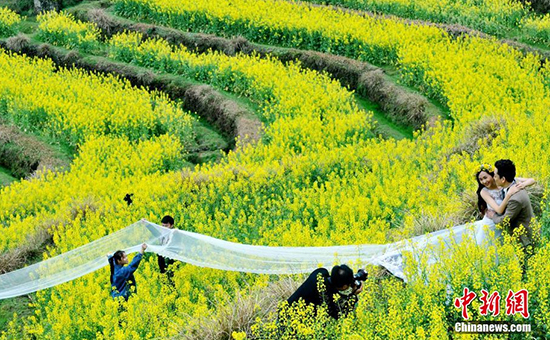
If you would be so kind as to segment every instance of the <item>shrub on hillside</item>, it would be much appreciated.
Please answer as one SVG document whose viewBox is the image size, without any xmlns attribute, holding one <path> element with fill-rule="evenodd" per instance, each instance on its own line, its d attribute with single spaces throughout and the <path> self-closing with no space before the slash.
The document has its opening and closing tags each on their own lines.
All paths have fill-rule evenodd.
<svg viewBox="0 0 550 340">
<path fill-rule="evenodd" d="M 379 103 L 390 119 L 395 122 L 401 124 L 411 126 L 416 129 L 418 129 L 427 122 L 428 118 L 426 111 L 426 107 L 428 103 L 427 99 L 420 95 L 405 91 L 406 90 L 387 80 L 384 72 L 380 69 L 376 69 L 362 74 L 359 80 L 357 88 L 358 93 L 368 98 L 372 101 Z"/>
<path fill-rule="evenodd" d="M 474 123 L 465 130 L 461 143 L 457 145 L 453 148 L 448 156 L 449 157 L 454 154 L 466 153 L 473 156 L 481 147 L 489 147 L 492 145 L 493 141 L 500 133 L 501 129 L 505 127 L 505 122 L 504 120 L 491 117 L 486 117 Z"/>
<path fill-rule="evenodd" d="M 0 7 L 0 37 L 10 36 L 16 33 L 16 27 L 22 20 L 21 16 L 16 13 L 8 8 Z"/>
<path fill-rule="evenodd" d="M 6 41 L 6 47 L 11 50 L 16 52 L 20 52 L 24 50 L 28 45 L 30 41 L 30 38 L 29 38 L 25 35 L 21 33 L 20 32 L 17 36 L 11 37 Z"/>
<path fill-rule="evenodd" d="M 0 126 L 0 165 L 9 168 L 14 177 L 21 178 L 27 177 L 37 170 L 45 168 L 50 169 L 68 167 L 67 161 L 60 159 L 48 145 L 39 141 L 33 137 L 27 136 L 14 127 Z"/>
<path fill-rule="evenodd" d="M 87 12 L 87 16 L 89 21 L 93 22 L 103 33 L 109 36 L 118 30 L 119 25 L 109 16 L 107 14 L 104 9 L 96 9 L 94 8 Z"/>
<path fill-rule="evenodd" d="M 187 325 L 183 327 L 180 334 L 183 339 L 198 339 L 211 340 L 223 338 L 230 338 L 233 333 L 238 332 L 244 332 L 250 334 L 254 324 L 263 319 L 271 319 L 276 313 L 279 302 L 287 299 L 298 287 L 301 282 L 288 277 L 271 283 L 266 287 L 250 287 L 248 291 L 242 292 L 238 291 L 232 296 L 226 293 L 224 300 L 229 300 L 228 304 L 223 301 L 213 301 L 213 303 L 220 307 L 211 315 L 204 315 L 195 323 Z"/>
<path fill-rule="evenodd" d="M 536 11 L 540 13 L 549 13 L 550 11 L 550 0 L 532 0 L 528 1 L 524 0 L 520 0 L 524 3 L 529 2 L 532 8 Z"/>
<path fill-rule="evenodd" d="M 5 0 L 1 2 L 8 8 L 18 13 L 22 14 L 26 14 L 30 12 L 34 9 L 34 5 L 33 0 Z"/>
<path fill-rule="evenodd" d="M 39 23 L 39 29 L 38 33 L 41 39 L 55 45 L 69 49 L 80 48 L 85 51 L 89 51 L 97 47 L 100 34 L 99 30 L 95 24 L 87 23 L 75 20 L 72 15 L 61 12 L 50 11 L 36 16 Z"/>
</svg>

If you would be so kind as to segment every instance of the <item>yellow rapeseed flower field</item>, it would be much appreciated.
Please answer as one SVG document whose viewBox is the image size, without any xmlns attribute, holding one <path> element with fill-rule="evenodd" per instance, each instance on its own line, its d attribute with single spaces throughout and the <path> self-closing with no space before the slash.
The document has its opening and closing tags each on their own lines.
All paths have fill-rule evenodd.
<svg viewBox="0 0 550 340">
<path fill-rule="evenodd" d="M 20 23 L 22 19 L 20 15 L 9 9 L 4 7 L 0 7 L 0 37 L 11 36 L 16 32 L 16 25 Z"/>
<path fill-rule="evenodd" d="M 78 69 L 64 69 L 58 70 L 50 60 L 30 59 L 0 51 L 0 93 L 2 97 L 0 106 L 9 120 L 27 129 L 45 132 L 64 139 L 74 146 L 84 141 L 87 137 L 107 134 L 136 140 L 166 133 L 170 133 L 181 138 L 183 142 L 191 138 L 191 116 L 161 93 L 149 93 L 146 89 L 132 87 L 129 82 L 110 75 L 104 76 L 88 73 Z"/>
<path fill-rule="evenodd" d="M 477 29 L 487 33 L 501 35 L 517 26 L 523 18 L 528 16 L 528 7 L 522 2 L 511 0 L 480 0 L 476 1 L 466 0 L 451 1 L 447 0 L 335 0 L 322 1 L 318 0 L 308 0 L 305 2 L 339 6 L 346 8 L 371 11 L 378 13 L 391 14 L 406 18 L 427 20 L 449 24 L 458 24 Z"/>
<path fill-rule="evenodd" d="M 197 54 L 159 39 L 144 40 L 136 33 L 117 34 L 108 42 L 110 57 L 194 79 L 246 97 L 258 104 L 258 113 L 265 125 L 265 135 L 259 143 L 238 147 L 219 162 L 175 172 L 182 142 L 171 133 L 145 135 L 141 129 L 157 117 L 178 117 L 180 111 L 159 93 L 153 97 L 165 105 L 146 106 L 151 99 L 145 91 L 139 96 L 118 80 L 62 71 L 52 75 L 49 62 L 2 54 L 0 60 L 6 81 L 17 82 L 10 64 L 22 69 L 17 77 L 34 79 L 48 89 L 82 79 L 95 84 L 94 92 L 107 91 L 100 101 L 89 101 L 70 86 L 29 96 L 8 84 L 0 94 L 1 103 L 17 124 L 24 125 L 33 112 L 42 113 L 36 119 L 52 131 L 79 142 L 79 152 L 70 170 L 61 174 L 43 173 L 34 179 L 13 184 L 0 191 L 0 250 L 11 250 L 25 242 L 24 232 L 45 228 L 53 235 L 55 246 L 45 254 L 45 258 L 73 249 L 143 218 L 156 221 L 165 214 L 175 215 L 177 227 L 233 241 L 268 245 L 311 246 L 389 242 L 463 222 L 464 199 L 478 187 L 471 170 L 481 163 L 509 157 L 516 162 L 520 175 L 535 177 L 546 187 L 550 169 L 545 157 L 549 150 L 549 70 L 532 55 L 525 56 L 510 47 L 491 40 L 468 37 L 453 39 L 437 28 L 414 26 L 395 19 L 371 18 L 281 1 L 213 1 L 116 0 L 119 12 L 147 17 L 181 28 L 217 24 L 221 32 L 251 34 L 249 38 L 334 52 L 360 59 L 392 64 L 399 69 L 401 79 L 448 106 L 452 119 L 416 133 L 413 140 L 384 140 L 373 135 L 371 114 L 358 109 L 350 92 L 326 75 L 302 69 L 299 63 L 282 63 L 274 59 L 239 55 L 232 57 L 212 52 Z M 531 291 L 532 323 L 542 338 L 548 335 L 544 325 L 550 320 L 548 247 L 545 240 L 529 263 L 527 281 L 521 275 L 522 252 L 509 236 L 502 245 L 489 251 L 465 241 L 428 269 L 425 259 L 408 258 L 410 274 L 419 273 L 406 286 L 395 280 L 367 280 L 355 315 L 338 322 L 328 322 L 324 313 L 313 315 L 304 309 L 284 310 L 279 318 L 285 329 L 267 318 L 256 320 L 249 334 L 261 338 L 307 338 L 314 337 L 354 339 L 450 338 L 448 330 L 461 314 L 451 303 L 463 287 L 501 291 L 525 287 Z M 136 274 L 139 290 L 122 308 L 108 296 L 108 268 L 38 294 L 33 304 L 34 315 L 14 318 L 0 337 L 10 339 L 23 336 L 50 339 L 77 338 L 154 338 L 193 335 L 206 318 L 223 317 L 223 307 L 231 308 L 236 296 L 254 298 L 250 286 L 265 287 L 272 277 L 210 270 L 177 263 L 172 286 L 158 272 L 155 257 L 148 257 Z M 127 96 L 132 98 L 119 107 L 130 110 L 102 116 L 103 106 Z M 471 134 L 485 121 L 498 121 L 494 135 Z M 473 313 L 479 320 L 519 321 L 503 314 L 494 319 Z M 85 121 L 77 119 L 72 107 L 89 112 Z M 534 225 L 537 230 L 548 224 L 547 211 Z M 134 204 L 128 207 L 121 197 L 134 192 Z M 130 123 L 129 112 L 136 112 L 137 121 Z"/>
<path fill-rule="evenodd" d="M 97 40 L 100 33 L 95 24 L 87 23 L 75 20 L 71 14 L 60 12 L 50 11 L 38 15 L 37 20 L 39 23 L 39 36 L 49 42 L 51 42 L 69 49 L 79 47 L 86 51 L 93 49 L 97 44 Z"/>
</svg>

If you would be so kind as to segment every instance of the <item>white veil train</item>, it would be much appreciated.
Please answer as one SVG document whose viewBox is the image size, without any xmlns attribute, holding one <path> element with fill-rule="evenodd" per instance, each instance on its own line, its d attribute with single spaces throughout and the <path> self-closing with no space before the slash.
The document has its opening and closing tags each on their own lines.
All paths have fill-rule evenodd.
<svg viewBox="0 0 550 340">
<path fill-rule="evenodd" d="M 230 242 L 191 232 L 175 229 L 168 229 L 144 220 L 139 221 L 123 229 L 75 249 L 35 264 L 7 273 L 0 276 L 0 299 L 15 297 L 55 286 L 75 279 L 95 271 L 107 265 L 107 254 L 120 249 L 130 253 L 138 251 L 142 243 L 148 244 L 147 251 L 197 266 L 226 270 L 263 274 L 289 274 L 309 272 L 321 266 L 331 266 L 338 263 L 354 263 L 378 265 L 383 266 L 396 276 L 407 281 L 404 271 L 403 253 L 410 251 L 416 256 L 427 249 L 429 244 L 439 244 L 442 240 L 447 248 L 455 242 L 459 243 L 467 237 L 473 237 L 478 244 L 482 244 L 487 238 L 486 227 L 495 230 L 494 224 L 489 218 L 471 224 L 462 225 L 390 244 L 333 246 L 329 247 L 275 247 L 248 245 Z M 430 261 L 435 261 L 435 257 L 430 257 Z"/>
</svg>

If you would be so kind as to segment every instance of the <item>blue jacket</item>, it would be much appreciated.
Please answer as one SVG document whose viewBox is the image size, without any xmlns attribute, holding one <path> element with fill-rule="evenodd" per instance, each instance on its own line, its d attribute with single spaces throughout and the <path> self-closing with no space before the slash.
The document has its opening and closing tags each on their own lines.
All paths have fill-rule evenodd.
<svg viewBox="0 0 550 340">
<path fill-rule="evenodd" d="M 133 259 L 129 265 L 125 266 L 119 265 L 115 263 L 114 268 L 113 279 L 112 286 L 116 287 L 116 290 L 111 290 L 111 296 L 114 298 L 122 296 L 127 300 L 130 294 L 130 288 L 135 285 L 134 273 L 137 269 L 140 262 L 144 254 L 138 253 Z"/>
</svg>

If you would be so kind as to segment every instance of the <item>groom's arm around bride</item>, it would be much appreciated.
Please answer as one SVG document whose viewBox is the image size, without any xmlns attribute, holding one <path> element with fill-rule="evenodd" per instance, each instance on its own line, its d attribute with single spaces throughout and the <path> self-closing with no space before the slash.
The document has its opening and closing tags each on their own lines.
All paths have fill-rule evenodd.
<svg viewBox="0 0 550 340">
<path fill-rule="evenodd" d="M 523 246 L 525 247 L 532 244 L 532 230 L 530 226 L 530 222 L 533 216 L 533 212 L 530 200 L 527 191 L 523 189 L 514 194 L 510 199 L 503 215 L 496 215 L 492 218 L 496 225 L 509 218 L 509 225 L 506 226 L 506 230 L 511 236 L 516 228 L 522 225 L 525 229 L 526 232 L 520 236 L 520 240 Z M 509 160 L 500 160 L 495 163 L 495 176 L 494 176 L 496 183 L 506 191 L 513 184 L 516 172 L 514 164 Z"/>
</svg>

